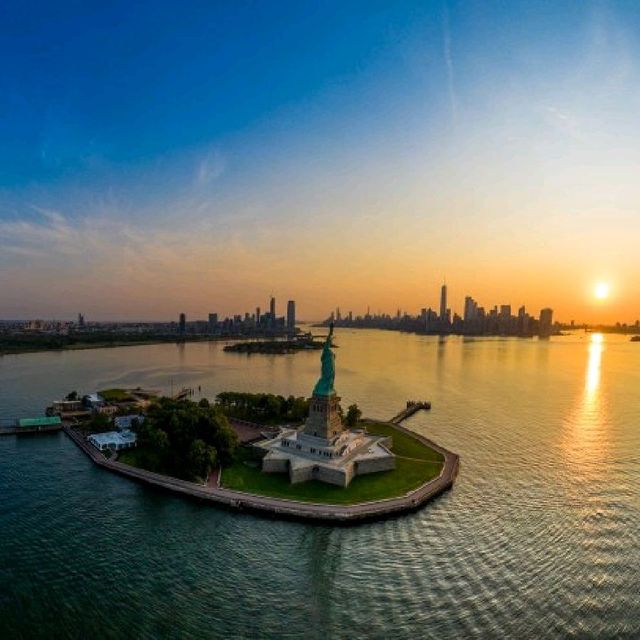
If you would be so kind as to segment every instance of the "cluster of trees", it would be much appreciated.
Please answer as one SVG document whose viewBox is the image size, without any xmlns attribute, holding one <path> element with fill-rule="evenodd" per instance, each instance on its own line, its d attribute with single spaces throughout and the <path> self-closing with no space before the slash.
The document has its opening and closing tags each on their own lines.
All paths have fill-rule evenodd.
<svg viewBox="0 0 640 640">
<path fill-rule="evenodd" d="M 283 423 L 296 423 L 303 422 L 309 414 L 309 400 L 305 398 L 290 396 L 286 398 L 280 395 L 261 393 L 224 392 L 216 395 L 216 404 L 228 416 L 260 423 L 272 424 Z M 363 414 L 356 403 L 347 408 L 346 416 L 340 407 L 340 413 L 347 427 L 355 427 Z"/>
<path fill-rule="evenodd" d="M 228 416 L 255 422 L 269 424 L 302 422 L 309 415 L 309 401 L 302 397 L 290 396 L 286 398 L 280 395 L 260 393 L 224 392 L 216 395 L 216 404 Z"/>
<path fill-rule="evenodd" d="M 237 444 L 237 437 L 220 408 L 203 399 L 198 403 L 188 400 L 174 400 L 163 396 L 149 407 L 145 420 L 140 424 L 131 425 L 138 435 L 138 463 L 145 468 L 188 480 L 196 481 L 205 479 L 217 464 L 227 465 L 231 460 Z"/>
<path fill-rule="evenodd" d="M 292 340 L 277 340 L 267 341 L 261 340 L 257 341 L 243 342 L 225 346 L 223 351 L 253 354 L 287 354 L 302 350 L 315 349 L 321 349 L 324 343 L 319 341 L 314 341 L 310 339 L 294 339 Z"/>
<path fill-rule="evenodd" d="M 71 342 L 67 336 L 15 334 L 4 333 L 0 335 L 0 353 L 19 353 L 23 351 L 53 350 L 66 348 Z"/>
<path fill-rule="evenodd" d="M 76 428 L 86 434 L 97 433 L 103 433 L 113 431 L 114 427 L 112 417 L 99 413 L 93 413 L 89 419 L 81 422 L 76 427 Z"/>
<path fill-rule="evenodd" d="M 359 408 L 357 404 L 353 404 L 348 407 L 346 416 L 344 419 L 345 424 L 349 427 L 355 427 L 362 416 L 362 412 Z"/>
</svg>

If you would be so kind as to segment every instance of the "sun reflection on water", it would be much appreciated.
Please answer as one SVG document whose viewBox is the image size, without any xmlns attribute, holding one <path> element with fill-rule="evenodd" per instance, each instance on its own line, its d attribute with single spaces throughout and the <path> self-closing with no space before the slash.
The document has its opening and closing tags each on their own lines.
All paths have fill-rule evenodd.
<svg viewBox="0 0 640 640">
<path fill-rule="evenodd" d="M 606 408 L 606 404 L 602 396 L 602 363 L 605 346 L 603 334 L 593 333 L 587 348 L 587 361 L 583 391 L 578 397 L 574 410 L 567 419 L 568 427 L 564 437 L 563 448 L 569 462 L 576 466 L 576 470 L 582 480 L 592 480 L 602 472 L 602 463 L 605 459 L 609 447 Z"/>
<path fill-rule="evenodd" d="M 598 333 L 592 334 L 588 352 L 589 353 L 586 377 L 586 395 L 585 400 L 593 401 L 596 396 L 600 382 L 601 366 L 603 347 L 603 335 Z"/>
</svg>

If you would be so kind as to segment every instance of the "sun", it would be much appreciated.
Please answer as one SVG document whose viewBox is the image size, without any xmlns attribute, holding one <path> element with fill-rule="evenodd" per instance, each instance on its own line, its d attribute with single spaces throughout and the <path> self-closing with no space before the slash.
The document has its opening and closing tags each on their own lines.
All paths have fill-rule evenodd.
<svg viewBox="0 0 640 640">
<path fill-rule="evenodd" d="M 604 300 L 609 297 L 610 287 L 608 283 L 604 282 L 598 282 L 595 286 L 594 291 L 595 298 L 599 300 Z"/>
</svg>

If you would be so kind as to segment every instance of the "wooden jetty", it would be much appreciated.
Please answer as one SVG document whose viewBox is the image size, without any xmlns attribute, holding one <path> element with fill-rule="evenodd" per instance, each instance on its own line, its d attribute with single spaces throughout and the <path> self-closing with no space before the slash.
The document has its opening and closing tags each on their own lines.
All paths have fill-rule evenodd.
<svg viewBox="0 0 640 640">
<path fill-rule="evenodd" d="M 175 394 L 170 397 L 175 400 L 183 400 L 192 397 L 194 394 L 194 388 L 185 387 Z"/>
<path fill-rule="evenodd" d="M 413 401 L 409 400 L 406 404 L 406 407 L 389 421 L 394 424 L 397 425 L 412 416 L 420 410 L 431 410 L 431 401 Z"/>
</svg>

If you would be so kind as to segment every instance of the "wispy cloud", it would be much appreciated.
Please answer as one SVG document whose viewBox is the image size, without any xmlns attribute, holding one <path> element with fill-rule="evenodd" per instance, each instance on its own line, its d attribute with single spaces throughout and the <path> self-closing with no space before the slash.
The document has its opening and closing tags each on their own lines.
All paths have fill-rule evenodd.
<svg viewBox="0 0 640 640">
<path fill-rule="evenodd" d="M 556 130 L 579 142 L 585 142 L 585 137 L 580 129 L 578 119 L 568 112 L 560 109 L 552 105 L 547 105 L 543 110 L 544 118 L 547 123 Z"/>
<path fill-rule="evenodd" d="M 222 153 L 217 149 L 206 154 L 204 158 L 202 158 L 198 164 L 196 172 L 196 184 L 199 186 L 205 186 L 218 179 L 223 174 L 226 167 L 226 163 Z"/>
<path fill-rule="evenodd" d="M 34 210 L 42 216 L 42 220 L 29 221 L 25 220 L 0 221 L 0 249 L 18 255 L 46 255 L 54 246 L 56 251 L 68 255 L 76 254 L 77 240 L 78 242 L 77 232 L 68 222 L 62 214 L 54 210 L 33 206 Z"/>
</svg>

